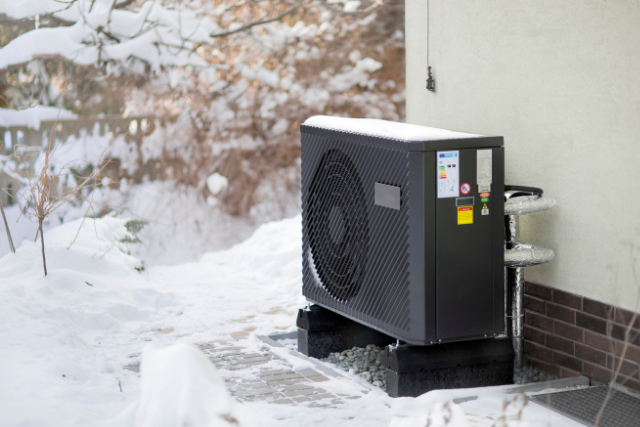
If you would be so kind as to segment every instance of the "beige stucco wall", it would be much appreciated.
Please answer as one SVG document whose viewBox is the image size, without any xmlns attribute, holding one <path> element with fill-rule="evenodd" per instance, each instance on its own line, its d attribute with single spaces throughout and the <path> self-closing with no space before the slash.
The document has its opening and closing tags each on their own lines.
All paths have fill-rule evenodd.
<svg viewBox="0 0 640 427">
<path fill-rule="evenodd" d="M 505 137 L 507 183 L 542 187 L 548 195 L 557 198 L 558 205 L 554 210 L 523 217 L 520 228 L 522 240 L 553 248 L 558 256 L 551 264 L 529 268 L 524 272 L 527 279 L 638 311 L 640 290 L 640 0 L 430 0 L 429 61 L 434 71 L 437 93 L 425 90 L 427 63 L 427 0 L 406 0 L 407 92 L 407 121 L 411 123 Z"/>
</svg>

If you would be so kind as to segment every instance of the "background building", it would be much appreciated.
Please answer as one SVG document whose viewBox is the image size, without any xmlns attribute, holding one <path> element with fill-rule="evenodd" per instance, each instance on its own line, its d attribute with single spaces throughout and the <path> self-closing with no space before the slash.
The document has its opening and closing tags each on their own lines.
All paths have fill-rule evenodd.
<svg viewBox="0 0 640 427">
<path fill-rule="evenodd" d="M 632 0 L 605 1 L 538 1 L 406 0 L 407 89 L 407 122 L 416 124 L 505 137 L 506 183 L 542 187 L 547 194 L 557 199 L 558 206 L 550 211 L 521 218 L 521 240 L 553 248 L 557 255 L 555 262 L 525 270 L 527 280 L 543 286 L 527 285 L 527 340 L 525 351 L 529 361 L 560 376 L 580 372 L 600 381 L 609 381 L 618 355 L 623 353 L 624 327 L 640 309 L 640 190 L 640 88 L 637 82 L 640 65 L 640 3 Z M 624 352 L 625 361 L 618 380 L 640 389 L 638 373 L 640 358 L 640 338 L 634 328 L 629 338 L 633 345 Z M 428 65 L 432 66 L 436 92 L 425 90 Z"/>
</svg>

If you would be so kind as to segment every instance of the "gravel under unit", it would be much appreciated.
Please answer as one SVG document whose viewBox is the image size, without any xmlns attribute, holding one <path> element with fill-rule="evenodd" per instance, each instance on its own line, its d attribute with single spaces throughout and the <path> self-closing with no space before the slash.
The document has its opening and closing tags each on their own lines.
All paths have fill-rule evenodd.
<svg viewBox="0 0 640 427">
<path fill-rule="evenodd" d="M 370 383 L 383 389 L 386 389 L 386 375 L 385 370 L 382 364 L 382 357 L 384 348 L 369 344 L 366 348 L 356 347 L 342 351 L 343 352 L 330 353 L 328 357 L 320 360 L 337 365 L 343 370 L 359 376 L 363 378 Z"/>
<path fill-rule="evenodd" d="M 382 357 L 384 348 L 370 344 L 365 347 L 367 348 L 355 347 L 340 352 L 330 353 L 328 357 L 320 360 L 336 365 L 344 371 L 350 372 L 363 378 L 374 385 L 386 391 L 386 373 L 382 363 Z M 542 381 L 546 381 L 557 378 L 554 375 L 544 372 L 532 367 L 527 367 L 522 370 L 520 374 L 515 376 L 514 381 L 517 384 L 523 384 Z"/>
<path fill-rule="evenodd" d="M 525 367 L 519 374 L 517 373 L 514 374 L 514 384 L 525 384 L 529 383 L 547 381 L 552 380 L 558 378 L 554 375 L 546 372 L 541 371 L 536 368 L 532 367 Z"/>
</svg>

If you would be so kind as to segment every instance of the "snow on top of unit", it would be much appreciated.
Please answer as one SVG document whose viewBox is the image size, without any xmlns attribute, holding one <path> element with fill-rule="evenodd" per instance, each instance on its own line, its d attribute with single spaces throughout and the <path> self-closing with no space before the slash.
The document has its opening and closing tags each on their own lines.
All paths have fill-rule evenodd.
<svg viewBox="0 0 640 427">
<path fill-rule="evenodd" d="M 454 139 L 475 138 L 482 137 L 482 135 L 459 132 L 404 123 L 375 119 L 364 119 L 337 117 L 318 115 L 308 118 L 304 123 L 304 125 L 331 130 L 340 131 L 376 137 L 398 140 L 406 142 L 420 142 L 425 141 Z"/>
<path fill-rule="evenodd" d="M 58 119 L 76 119 L 78 116 L 70 111 L 61 109 L 57 107 L 42 106 L 38 105 L 33 107 L 22 110 L 0 109 L 0 126 L 4 127 L 15 126 L 26 126 L 39 131 L 41 121 L 52 121 Z"/>
</svg>

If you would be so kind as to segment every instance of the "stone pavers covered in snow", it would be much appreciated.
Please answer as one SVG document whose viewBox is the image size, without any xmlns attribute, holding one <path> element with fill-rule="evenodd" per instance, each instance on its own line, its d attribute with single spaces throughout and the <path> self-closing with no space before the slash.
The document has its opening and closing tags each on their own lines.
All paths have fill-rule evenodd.
<svg viewBox="0 0 640 427">
<path fill-rule="evenodd" d="M 236 375 L 226 377 L 225 382 L 228 390 L 239 402 L 250 402 L 261 401 L 277 404 L 289 404 L 293 405 L 309 402 L 311 406 L 327 407 L 343 404 L 343 399 L 356 399 L 361 396 L 339 395 L 330 393 L 321 387 L 321 383 L 329 381 L 328 377 L 314 369 L 305 369 L 294 371 L 292 366 L 288 362 L 272 352 L 265 347 L 258 352 L 249 350 L 244 347 L 233 344 L 207 343 L 198 346 L 220 372 L 233 371 Z M 279 361 L 280 365 L 288 369 L 254 369 L 271 361 Z M 124 368 L 139 372 L 139 353 L 131 356 L 135 361 Z M 238 371 L 250 371 L 245 375 Z"/>
<path fill-rule="evenodd" d="M 328 392 L 319 386 L 330 379 L 313 369 L 306 369 L 295 371 L 291 369 L 260 369 L 257 378 L 249 375 L 245 380 L 241 375 L 226 379 L 227 387 L 234 397 L 242 402 L 263 401 L 278 404 L 296 404 L 306 402 L 311 402 L 313 406 L 330 406 L 344 403 L 342 398 L 355 398 L 359 396 L 338 396 Z M 252 352 L 242 347 L 235 345 L 223 345 L 205 344 L 199 346 L 219 370 L 229 370 L 233 371 L 246 370 L 276 360 L 280 361 L 284 366 L 291 367 L 286 361 L 264 347 L 260 352 Z"/>
</svg>

